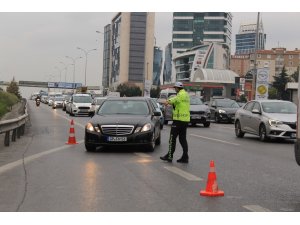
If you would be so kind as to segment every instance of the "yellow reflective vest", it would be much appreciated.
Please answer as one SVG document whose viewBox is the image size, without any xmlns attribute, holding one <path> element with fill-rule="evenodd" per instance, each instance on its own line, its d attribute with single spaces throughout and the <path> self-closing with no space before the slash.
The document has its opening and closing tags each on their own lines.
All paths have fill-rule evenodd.
<svg viewBox="0 0 300 225">
<path fill-rule="evenodd" d="M 169 99 L 168 101 L 173 107 L 173 120 L 181 121 L 186 122 L 190 122 L 190 98 L 188 93 L 183 89 L 181 89 L 177 94 L 176 96 Z"/>
</svg>

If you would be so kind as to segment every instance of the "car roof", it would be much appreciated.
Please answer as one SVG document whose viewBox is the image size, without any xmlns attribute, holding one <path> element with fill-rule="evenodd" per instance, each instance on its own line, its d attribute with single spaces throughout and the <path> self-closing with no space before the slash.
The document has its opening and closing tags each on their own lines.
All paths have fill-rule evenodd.
<svg viewBox="0 0 300 225">
<path fill-rule="evenodd" d="M 92 96 L 89 94 L 73 94 L 73 96 Z"/>
<path fill-rule="evenodd" d="M 291 101 L 283 100 L 269 99 L 262 99 L 258 100 L 253 100 L 251 101 L 264 102 L 289 102 Z"/>
<path fill-rule="evenodd" d="M 120 100 L 124 101 L 125 100 L 145 100 L 149 99 L 150 101 L 150 98 L 146 97 L 114 97 L 110 98 L 111 97 L 107 98 L 107 100 L 111 100 L 115 101 L 116 100 Z"/>
</svg>

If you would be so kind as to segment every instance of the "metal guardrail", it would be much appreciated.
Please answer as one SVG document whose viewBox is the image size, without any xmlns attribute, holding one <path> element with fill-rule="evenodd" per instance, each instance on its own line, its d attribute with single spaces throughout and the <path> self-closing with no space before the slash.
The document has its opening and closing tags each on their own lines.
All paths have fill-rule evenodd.
<svg viewBox="0 0 300 225">
<path fill-rule="evenodd" d="M 5 133 L 4 144 L 5 146 L 9 146 L 10 144 L 10 133 L 12 130 L 12 136 L 11 141 L 14 142 L 16 141 L 16 137 L 19 138 L 22 136 L 20 135 L 24 135 L 25 129 L 25 124 L 28 119 L 27 107 L 27 103 L 26 101 L 25 110 L 25 114 L 17 118 L 8 120 L 0 121 L 0 134 Z"/>
</svg>

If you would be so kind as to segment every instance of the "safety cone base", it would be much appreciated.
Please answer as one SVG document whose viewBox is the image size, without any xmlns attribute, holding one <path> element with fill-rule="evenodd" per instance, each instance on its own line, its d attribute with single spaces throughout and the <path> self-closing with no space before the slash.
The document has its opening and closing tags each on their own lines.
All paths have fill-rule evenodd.
<svg viewBox="0 0 300 225">
<path fill-rule="evenodd" d="M 216 197 L 220 196 L 224 196 L 224 191 L 219 190 L 215 192 L 208 192 L 205 190 L 201 190 L 200 193 L 201 196 Z"/>
<path fill-rule="evenodd" d="M 71 143 L 67 142 L 65 144 L 71 145 L 78 144 L 78 142 Z"/>
</svg>

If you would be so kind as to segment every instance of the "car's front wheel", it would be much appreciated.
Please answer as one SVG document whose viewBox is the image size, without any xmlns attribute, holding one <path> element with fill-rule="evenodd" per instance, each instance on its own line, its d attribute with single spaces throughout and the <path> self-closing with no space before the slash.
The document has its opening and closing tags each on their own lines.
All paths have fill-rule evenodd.
<svg viewBox="0 0 300 225">
<path fill-rule="evenodd" d="M 266 128 L 264 124 L 261 124 L 259 128 L 259 136 L 260 140 L 264 142 L 268 140 L 269 139 L 267 135 Z"/>
<path fill-rule="evenodd" d="M 152 137 L 151 143 L 147 146 L 147 148 L 149 152 L 153 152 L 155 148 L 156 143 L 155 136 L 155 132 L 153 132 Z"/>
<path fill-rule="evenodd" d="M 210 122 L 205 122 L 203 123 L 204 127 L 209 127 L 210 126 Z"/>
<path fill-rule="evenodd" d="M 92 152 L 96 150 L 96 147 L 93 145 L 85 144 L 86 151 L 88 152 Z"/>
<path fill-rule="evenodd" d="M 235 132 L 236 136 L 240 138 L 244 137 L 244 133 L 245 134 L 241 129 L 241 126 L 240 121 L 236 121 L 235 126 Z"/>
</svg>

